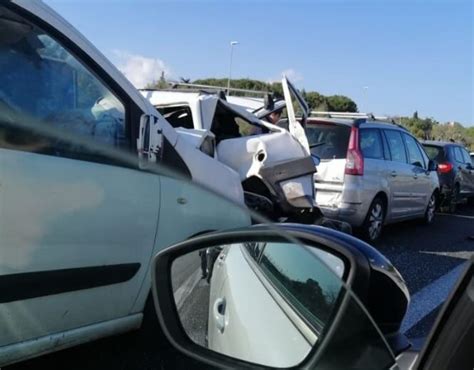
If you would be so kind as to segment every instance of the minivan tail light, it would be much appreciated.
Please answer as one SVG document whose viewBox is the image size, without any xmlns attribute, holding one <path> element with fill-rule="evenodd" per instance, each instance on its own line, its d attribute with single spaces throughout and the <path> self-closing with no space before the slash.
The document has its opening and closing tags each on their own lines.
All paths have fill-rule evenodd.
<svg viewBox="0 0 474 370">
<path fill-rule="evenodd" d="M 351 131 L 346 159 L 345 174 L 350 175 L 355 175 L 362 176 L 364 172 L 364 158 L 359 146 L 359 129 L 354 126 L 351 129 Z"/>
<path fill-rule="evenodd" d="M 443 163 L 438 164 L 438 172 L 441 174 L 446 174 L 451 172 L 453 168 L 453 166 L 451 163 L 447 162 Z"/>
</svg>

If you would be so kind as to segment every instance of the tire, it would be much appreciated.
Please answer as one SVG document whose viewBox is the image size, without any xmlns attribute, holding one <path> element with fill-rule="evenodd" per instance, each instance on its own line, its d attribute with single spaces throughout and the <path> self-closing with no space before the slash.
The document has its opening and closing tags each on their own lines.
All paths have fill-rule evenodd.
<svg viewBox="0 0 474 370">
<path fill-rule="evenodd" d="M 424 224 L 429 225 L 433 223 L 435 217 L 435 213 L 437 206 L 437 197 L 436 192 L 433 192 L 433 193 L 430 198 L 426 209 L 425 212 L 423 220 Z"/>
<path fill-rule="evenodd" d="M 368 211 L 366 218 L 362 227 L 362 235 L 363 239 L 371 243 L 378 241 L 382 233 L 383 226 L 385 218 L 386 211 L 386 207 L 385 203 L 381 197 L 376 197 L 373 201 Z"/>
</svg>

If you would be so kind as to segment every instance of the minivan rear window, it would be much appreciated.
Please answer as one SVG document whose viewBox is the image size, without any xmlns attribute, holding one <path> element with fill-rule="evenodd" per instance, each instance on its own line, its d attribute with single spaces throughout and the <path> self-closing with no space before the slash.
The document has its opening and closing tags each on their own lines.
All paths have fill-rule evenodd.
<svg viewBox="0 0 474 370">
<path fill-rule="evenodd" d="M 349 126 L 321 123 L 308 123 L 306 127 L 306 133 L 309 143 L 311 149 L 311 153 L 319 157 L 323 160 L 336 159 L 342 159 L 346 158 L 351 129 Z"/>
</svg>

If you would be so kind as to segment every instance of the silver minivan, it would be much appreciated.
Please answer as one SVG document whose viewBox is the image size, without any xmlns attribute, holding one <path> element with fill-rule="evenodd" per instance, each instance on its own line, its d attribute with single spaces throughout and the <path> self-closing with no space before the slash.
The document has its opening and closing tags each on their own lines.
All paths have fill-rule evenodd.
<svg viewBox="0 0 474 370">
<path fill-rule="evenodd" d="M 428 224 L 433 222 L 439 188 L 439 183 L 436 171 L 438 165 L 429 159 L 420 143 L 404 127 L 367 116 L 366 118 L 325 118 L 313 117 L 308 119 L 306 129 L 312 153 L 322 158 L 315 175 L 316 202 L 326 216 L 340 219 L 349 222 L 354 228 L 359 228 L 363 237 L 372 243 L 380 237 L 383 225 L 408 219 L 421 218 Z"/>
</svg>

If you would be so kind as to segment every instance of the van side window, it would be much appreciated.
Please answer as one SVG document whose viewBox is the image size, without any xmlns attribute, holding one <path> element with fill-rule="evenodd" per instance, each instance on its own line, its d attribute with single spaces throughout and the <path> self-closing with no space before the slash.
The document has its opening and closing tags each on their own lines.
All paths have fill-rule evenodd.
<svg viewBox="0 0 474 370">
<path fill-rule="evenodd" d="M 409 157 L 409 163 L 412 165 L 417 166 L 423 168 L 425 168 L 425 161 L 416 140 L 411 136 L 407 134 L 403 134 L 404 139 L 408 153 Z"/>
<path fill-rule="evenodd" d="M 0 117 L 0 148 L 32 152 L 57 156 L 96 161 L 99 156 L 83 146 L 70 143 L 66 136 L 73 135 L 87 142 L 91 139 L 102 144 L 123 148 L 129 144 L 125 134 L 125 106 L 104 83 L 90 71 L 70 52 L 44 31 L 12 13 L 14 22 L 5 23 L 0 41 L 0 105 L 2 113 Z M 20 34 L 15 22 L 26 25 Z"/>
<path fill-rule="evenodd" d="M 460 147 L 454 147 L 454 151 L 455 157 L 456 162 L 461 163 L 465 163 L 463 157 L 462 151 Z"/>
<path fill-rule="evenodd" d="M 426 152 L 426 151 L 422 145 L 418 142 L 417 143 L 417 147 L 418 145 L 419 150 L 421 153 L 424 160 L 424 168 L 426 168 L 427 170 L 429 161 L 430 160 Z"/>
<path fill-rule="evenodd" d="M 382 142 L 379 130 L 377 129 L 362 129 L 360 133 L 360 147 L 365 158 L 378 159 L 384 159 L 383 145 Z"/>
<path fill-rule="evenodd" d="M 464 163 L 468 164 L 471 163 L 471 159 L 469 154 L 464 148 L 462 149 L 461 150 L 463 155 L 464 161 Z"/>
<path fill-rule="evenodd" d="M 407 158 L 405 148 L 400 132 L 395 130 L 384 130 L 385 137 L 388 143 L 392 161 L 398 162 L 407 163 Z"/>
</svg>

